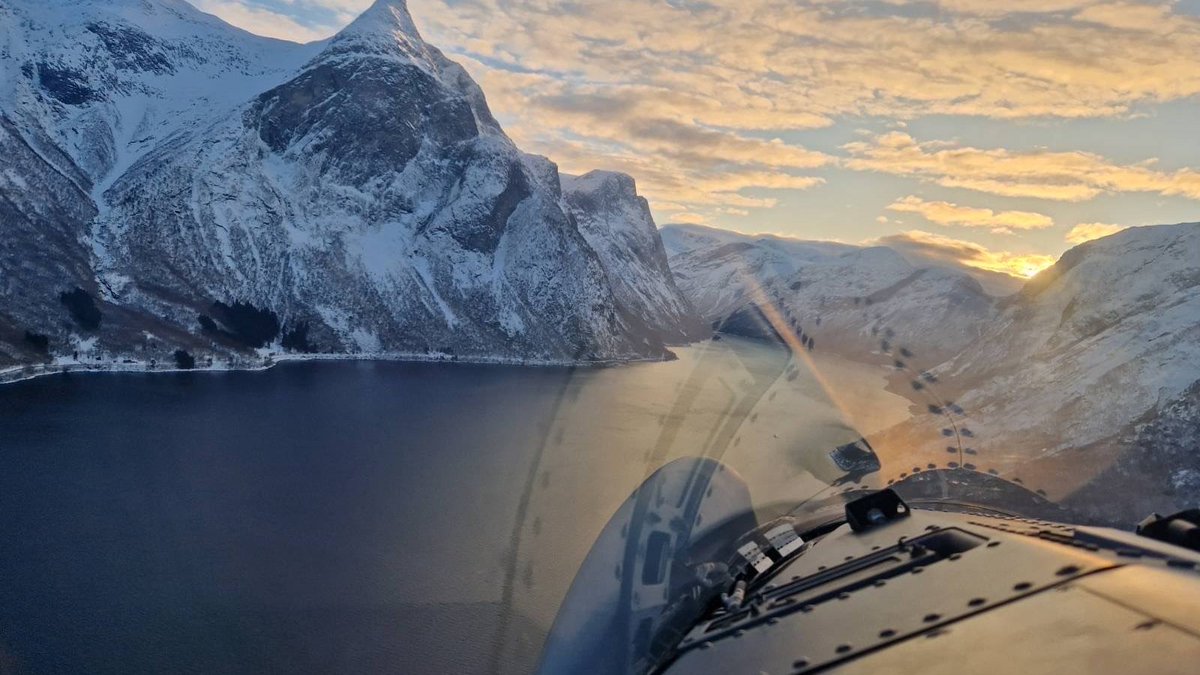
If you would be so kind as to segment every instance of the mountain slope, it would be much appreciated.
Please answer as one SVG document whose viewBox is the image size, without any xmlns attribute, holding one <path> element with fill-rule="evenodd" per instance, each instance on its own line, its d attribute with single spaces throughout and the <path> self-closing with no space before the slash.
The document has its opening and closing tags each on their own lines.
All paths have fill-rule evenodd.
<svg viewBox="0 0 1200 675">
<path fill-rule="evenodd" d="M 1200 223 L 1136 228 L 1075 247 L 1010 300 L 984 335 L 966 353 L 939 369 L 945 382 L 964 392 L 960 403 L 973 410 L 986 411 L 990 426 L 1002 427 L 1007 435 L 1028 435 L 1047 450 L 1084 445 L 1115 434 L 1128 421 L 1179 397 L 1199 378 L 1195 364 L 1200 363 Z"/>
<path fill-rule="evenodd" d="M 923 393 L 936 408 L 876 440 L 898 457 L 895 466 L 912 466 L 932 458 L 947 459 L 947 440 L 960 447 L 949 457 L 970 468 L 1016 477 L 1109 522 L 1132 523 L 1148 508 L 1181 508 L 1200 499 L 1200 458 L 1194 452 L 1200 441 L 1200 397 L 1200 223 L 1130 229 L 1077 246 L 1006 301 L 978 339 L 955 358 L 935 369 Z"/>
<path fill-rule="evenodd" d="M 15 143 L 38 137 L 62 159 L 56 173 L 77 176 L 75 202 L 91 205 L 52 226 L 73 228 L 66 238 L 84 250 L 49 257 L 77 261 L 71 275 L 31 275 L 40 308 L 22 308 L 11 293 L 0 297 L 0 309 L 15 327 L 48 334 L 58 355 L 85 345 L 111 356 L 157 350 L 161 358 L 176 346 L 221 354 L 278 343 L 285 336 L 308 352 L 443 354 L 484 358 L 579 360 L 662 356 L 664 339 L 677 340 L 696 321 L 675 296 L 654 248 L 623 253 L 622 287 L 612 284 L 597 249 L 619 250 L 624 229 L 593 227 L 585 238 L 576 223 L 583 215 L 564 201 L 555 165 L 523 153 L 507 138 L 489 111 L 483 93 L 463 70 L 421 39 L 402 0 L 381 0 L 328 42 L 299 45 L 250 36 L 177 0 L 53 1 L 0 0 L 0 10 L 10 16 L 1 66 L 4 108 Z M 107 318 L 94 330 L 65 321 L 58 295 L 78 286 Z M 16 169 L 19 180 L 54 172 L 30 158 Z M 37 244 L 28 232 L 11 246 L 18 260 Z M 10 337 L 0 351 L 27 358 Z"/>
<path fill-rule="evenodd" d="M 916 266 L 894 250 L 884 247 L 858 247 L 828 242 L 809 242 L 773 237 L 754 237 L 690 226 L 669 226 L 663 230 L 664 243 L 672 253 L 671 265 L 680 288 L 705 319 L 719 323 L 734 317 L 733 327 L 747 325 L 739 311 L 751 305 L 771 305 L 796 320 L 793 329 L 814 341 L 817 347 L 860 360 L 912 360 L 930 367 L 951 357 L 976 338 L 994 311 L 995 301 L 972 276 L 954 270 Z"/>
</svg>

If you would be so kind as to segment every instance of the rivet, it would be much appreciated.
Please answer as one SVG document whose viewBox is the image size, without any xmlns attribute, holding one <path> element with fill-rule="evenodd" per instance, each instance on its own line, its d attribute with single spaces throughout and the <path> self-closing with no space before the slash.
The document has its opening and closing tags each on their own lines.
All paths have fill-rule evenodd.
<svg viewBox="0 0 1200 675">
<path fill-rule="evenodd" d="M 977 607 L 982 605 L 986 602 L 984 598 L 972 598 L 967 604 L 972 607 Z"/>
<path fill-rule="evenodd" d="M 938 621 L 941 617 L 940 614 L 932 613 L 925 616 L 924 619 L 925 622 L 930 623 Z"/>
<path fill-rule="evenodd" d="M 918 574 L 922 573 L 924 568 L 922 567 L 917 567 L 913 569 L 911 573 L 914 574 Z"/>
<path fill-rule="evenodd" d="M 739 638 L 745 635 L 745 630 L 741 629 L 738 630 L 733 633 L 733 637 L 738 638 Z"/>
<path fill-rule="evenodd" d="M 1001 542 L 999 541 L 992 541 L 988 542 L 987 547 L 993 548 L 999 546 Z"/>
<path fill-rule="evenodd" d="M 838 600 L 846 600 L 850 598 L 851 597 L 850 593 L 844 592 L 843 593 L 839 593 L 837 597 Z"/>
<path fill-rule="evenodd" d="M 878 580 L 874 582 L 873 581 L 873 586 L 878 587 L 882 587 L 886 585 L 886 581 L 884 580 Z"/>
<path fill-rule="evenodd" d="M 705 642 L 704 642 L 700 645 L 700 649 L 710 649 L 713 645 L 711 641 L 707 641 Z"/>
<path fill-rule="evenodd" d="M 1075 565 L 1068 565 L 1059 569 L 1056 573 L 1059 576 L 1065 576 L 1077 573 L 1080 571 L 1080 567 Z"/>
<path fill-rule="evenodd" d="M 879 633 L 879 638 L 888 638 L 893 637 L 896 633 L 896 631 L 891 629 L 885 629 Z"/>
<path fill-rule="evenodd" d="M 962 555 L 959 553 L 954 553 L 949 556 L 948 559 L 952 561 L 956 561 L 961 559 Z"/>
<path fill-rule="evenodd" d="M 770 625 L 775 625 L 779 623 L 779 619 L 776 617 L 771 617 L 771 618 L 767 620 L 767 624 Z"/>
<path fill-rule="evenodd" d="M 802 658 L 795 660 L 792 664 L 794 668 L 801 669 L 807 667 L 808 663 L 807 659 Z"/>
<path fill-rule="evenodd" d="M 849 652 L 853 648 L 848 644 L 842 644 L 837 646 L 836 651 L 837 653 L 842 654 Z"/>
<path fill-rule="evenodd" d="M 810 612 L 814 609 L 812 605 L 807 605 L 807 604 L 801 606 L 800 611 L 805 612 L 805 613 Z"/>
<path fill-rule="evenodd" d="M 1013 589 L 1016 591 L 1024 591 L 1030 589 L 1032 586 L 1032 584 L 1028 582 L 1021 582 L 1014 585 Z"/>
</svg>

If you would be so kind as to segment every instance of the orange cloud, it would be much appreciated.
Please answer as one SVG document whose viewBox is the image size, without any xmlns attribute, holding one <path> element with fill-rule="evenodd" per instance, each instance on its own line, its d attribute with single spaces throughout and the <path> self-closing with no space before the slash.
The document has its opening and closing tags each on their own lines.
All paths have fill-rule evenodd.
<svg viewBox="0 0 1200 675">
<path fill-rule="evenodd" d="M 494 110 L 523 149 L 552 157 L 572 173 L 605 166 L 633 173 L 650 198 L 711 216 L 723 209 L 770 208 L 776 199 L 746 194 L 757 189 L 806 189 L 820 184 L 820 177 L 800 175 L 836 161 L 792 142 L 786 132 L 827 127 L 841 120 L 877 117 L 901 121 L 928 115 L 979 116 L 1002 119 L 1123 117 L 1149 105 L 1200 95 L 1200 18 L 1173 11 L 1171 5 L 1118 0 L 894 0 L 868 4 L 834 0 L 711 0 L 693 3 L 638 0 L 562 3 L 539 0 L 413 0 L 414 16 L 427 38 L 462 63 L 482 85 Z M 1106 192 L 1136 191 L 1200 198 L 1200 177 L 1193 171 L 1163 172 L 1148 164 L 1121 166 L 1089 153 L 1023 153 L 915 144 L 854 147 L 848 167 L 913 176 L 943 185 L 999 195 L 1078 201 Z M 307 41 L 319 32 L 267 12 L 248 9 L 258 0 L 196 0 L 205 8 L 251 30 Z M 348 16 L 370 0 L 290 0 L 285 4 L 321 6 Z M 914 4 L 933 6 L 934 11 L 911 11 Z"/>
<path fill-rule="evenodd" d="M 1046 255 L 1017 253 L 1006 251 L 994 251 L 975 243 L 918 230 L 913 230 L 880 238 L 872 242 L 918 253 L 925 257 L 969 266 L 984 270 L 1025 278 L 1030 278 L 1055 263 L 1055 257 Z"/>
<path fill-rule="evenodd" d="M 893 131 L 868 140 L 848 143 L 842 147 L 852 156 L 843 165 L 854 170 L 873 171 L 918 178 L 944 186 L 962 188 L 1003 196 L 1026 197 L 1066 201 L 1082 201 L 1106 192 L 1146 192 L 1200 199 L 1200 172 L 1190 169 L 1167 172 L 1154 170 L 1154 159 L 1131 165 L 1116 164 L 1095 153 L 1038 151 L 1016 152 L 1001 148 L 981 149 L 939 141 L 919 142 L 903 132 Z"/>
<path fill-rule="evenodd" d="M 1084 223 L 1074 226 L 1066 235 L 1066 240 L 1073 245 L 1077 245 L 1089 241 L 1105 237 L 1125 229 L 1128 226 L 1100 223 Z"/>
<path fill-rule="evenodd" d="M 988 227 L 995 233 L 1010 234 L 1015 230 L 1043 229 L 1053 226 L 1053 221 L 1050 217 L 1037 213 L 1021 211 L 1002 211 L 998 212 L 985 208 L 967 207 L 944 201 L 925 201 L 918 197 L 910 195 L 889 205 L 887 209 L 899 212 L 915 213 L 932 222 L 945 226 Z"/>
</svg>

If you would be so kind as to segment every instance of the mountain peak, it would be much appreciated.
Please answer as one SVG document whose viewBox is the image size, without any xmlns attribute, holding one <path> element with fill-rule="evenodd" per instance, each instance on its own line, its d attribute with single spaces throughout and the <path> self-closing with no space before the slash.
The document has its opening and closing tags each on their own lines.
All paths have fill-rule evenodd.
<svg viewBox="0 0 1200 675">
<path fill-rule="evenodd" d="M 440 53 L 423 40 L 408 10 L 406 0 L 378 0 L 346 27 L 332 38 L 323 54 L 323 59 L 365 56 L 406 62 L 430 72 L 438 72 L 445 59 L 440 57 Z"/>
<path fill-rule="evenodd" d="M 594 170 L 580 176 L 562 175 L 563 190 L 580 193 L 605 191 L 624 195 L 630 197 L 636 196 L 636 183 L 632 176 L 618 172 L 599 170 Z"/>
<path fill-rule="evenodd" d="M 421 37 L 409 12 L 406 0 L 375 0 L 377 1 L 337 35 L 337 39 L 355 37 L 381 37 L 421 41 Z"/>
</svg>

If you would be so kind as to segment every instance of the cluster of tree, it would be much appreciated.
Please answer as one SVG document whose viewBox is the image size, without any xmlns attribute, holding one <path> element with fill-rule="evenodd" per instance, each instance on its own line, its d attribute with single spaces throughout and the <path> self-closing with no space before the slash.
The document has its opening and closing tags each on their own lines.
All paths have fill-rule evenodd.
<svg viewBox="0 0 1200 675">
<path fill-rule="evenodd" d="M 204 332 L 220 335 L 249 348 L 263 347 L 274 341 L 280 334 L 280 324 L 277 314 L 269 309 L 259 309 L 248 303 L 236 302 L 230 305 L 218 301 L 213 303 L 211 310 L 213 316 L 202 314 L 197 318 Z"/>
<path fill-rule="evenodd" d="M 174 353 L 174 358 L 176 365 L 179 369 L 189 370 L 195 368 L 195 359 L 188 351 L 181 349 L 177 349 Z"/>
<path fill-rule="evenodd" d="M 49 354 L 49 336 L 26 330 L 24 337 L 25 342 L 36 351 L 43 354 Z"/>
<path fill-rule="evenodd" d="M 310 342 L 308 336 L 309 325 L 305 322 L 299 322 L 290 330 L 284 333 L 281 344 L 284 349 L 290 351 L 304 353 L 314 353 L 318 351 L 317 347 Z"/>
<path fill-rule="evenodd" d="M 67 309 L 77 325 L 85 330 L 93 331 L 99 328 L 102 316 L 100 311 L 91 295 L 81 288 L 76 287 L 73 291 L 63 291 L 58 298 Z"/>
</svg>

